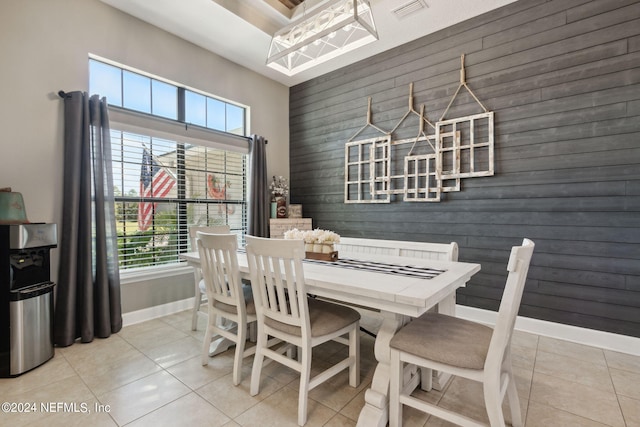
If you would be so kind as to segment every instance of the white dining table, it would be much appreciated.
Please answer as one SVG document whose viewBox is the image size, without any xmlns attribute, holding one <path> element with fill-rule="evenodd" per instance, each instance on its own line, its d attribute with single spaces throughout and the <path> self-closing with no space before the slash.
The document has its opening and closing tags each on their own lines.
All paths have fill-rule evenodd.
<svg viewBox="0 0 640 427">
<path fill-rule="evenodd" d="M 390 369 L 390 350 L 389 343 L 395 332 L 411 319 L 420 316 L 433 307 L 439 312 L 451 315 L 455 314 L 455 290 L 464 287 L 470 278 L 480 270 L 480 264 L 459 262 L 439 261 L 426 259 L 368 254 L 357 254 L 360 260 L 407 266 L 422 267 L 443 270 L 437 276 L 429 278 L 408 276 L 390 273 L 338 267 L 331 262 L 304 262 L 305 281 L 308 293 L 321 297 L 380 311 L 383 321 L 376 337 L 374 349 L 377 364 L 370 388 L 365 393 L 365 404 L 360 414 L 357 425 L 361 427 L 384 426 L 388 423 L 388 413 Z M 238 251 L 238 262 L 242 277 L 249 280 L 250 276 L 246 253 Z M 197 269 L 200 265 L 199 253 L 190 251 L 179 256 Z"/>
</svg>

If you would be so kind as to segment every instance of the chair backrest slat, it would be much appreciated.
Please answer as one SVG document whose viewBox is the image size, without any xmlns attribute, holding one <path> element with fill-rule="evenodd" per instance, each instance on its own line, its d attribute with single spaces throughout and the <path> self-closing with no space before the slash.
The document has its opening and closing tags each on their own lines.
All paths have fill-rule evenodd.
<svg viewBox="0 0 640 427">
<path fill-rule="evenodd" d="M 213 234 L 201 232 L 196 233 L 196 243 L 200 255 L 202 274 L 206 286 L 208 297 L 226 304 L 244 307 L 244 296 L 237 258 L 237 237 L 233 234 Z"/>
<path fill-rule="evenodd" d="M 507 268 L 509 272 L 506 282 L 498 313 L 498 317 L 496 323 L 489 348 L 487 359 L 487 364 L 494 364 L 490 366 L 485 365 L 485 369 L 490 369 L 499 370 L 502 359 L 510 343 L 520 305 L 529 268 L 535 245 L 530 239 L 524 239 L 522 245 L 512 248 Z"/>
<path fill-rule="evenodd" d="M 303 272 L 302 261 L 304 254 L 304 242 L 300 240 L 268 239 L 246 236 L 246 247 L 248 260 L 251 273 L 253 292 L 258 316 L 263 315 L 274 320 L 301 328 L 304 335 L 310 332 L 306 291 Z"/>
</svg>

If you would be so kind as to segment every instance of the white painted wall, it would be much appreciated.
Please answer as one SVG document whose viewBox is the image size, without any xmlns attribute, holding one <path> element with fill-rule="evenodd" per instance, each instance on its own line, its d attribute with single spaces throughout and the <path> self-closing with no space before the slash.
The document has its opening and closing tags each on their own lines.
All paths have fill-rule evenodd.
<svg viewBox="0 0 640 427">
<path fill-rule="evenodd" d="M 93 54 L 250 106 L 250 131 L 267 137 L 269 174 L 289 176 L 289 127 L 288 123 L 289 91 L 287 87 L 185 41 L 117 10 L 97 0 L 1 0 L 0 5 L 0 80 L 2 84 L 2 101 L 0 105 L 0 187 L 10 187 L 23 194 L 29 220 L 33 222 L 54 222 L 60 224 L 63 174 L 63 102 L 57 95 L 58 91 L 88 90 L 88 54 Z M 52 274 L 57 277 L 57 251 L 53 252 Z"/>
</svg>

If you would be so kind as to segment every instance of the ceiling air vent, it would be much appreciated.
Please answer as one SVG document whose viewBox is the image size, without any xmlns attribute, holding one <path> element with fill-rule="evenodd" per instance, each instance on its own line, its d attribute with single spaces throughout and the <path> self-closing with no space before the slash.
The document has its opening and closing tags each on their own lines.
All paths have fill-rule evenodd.
<svg viewBox="0 0 640 427">
<path fill-rule="evenodd" d="M 428 8 L 428 6 L 424 0 L 412 0 L 392 10 L 392 12 L 398 19 L 402 19 L 423 9 Z"/>
</svg>

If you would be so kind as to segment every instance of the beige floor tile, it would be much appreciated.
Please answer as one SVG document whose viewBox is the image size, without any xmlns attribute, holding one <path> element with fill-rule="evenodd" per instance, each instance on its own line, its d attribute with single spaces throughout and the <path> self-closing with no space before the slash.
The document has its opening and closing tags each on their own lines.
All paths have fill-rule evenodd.
<svg viewBox="0 0 640 427">
<path fill-rule="evenodd" d="M 190 309 L 189 309 L 159 318 L 162 321 L 179 329 L 184 331 L 191 330 L 192 313 Z M 200 326 L 201 322 L 206 326 L 206 318 L 207 308 L 206 304 L 201 304 L 201 310 L 203 314 L 198 316 L 198 326 Z"/>
<path fill-rule="evenodd" d="M 341 414 L 337 414 L 327 422 L 323 427 L 355 427 L 357 424 L 357 422 Z"/>
<path fill-rule="evenodd" d="M 191 331 L 192 323 L 192 319 L 191 310 L 185 311 L 161 318 L 161 320 L 181 331 L 186 333 L 200 340 L 203 338 L 206 330 L 208 317 L 206 304 L 201 305 L 201 311 L 197 318 L 197 327 L 196 331 Z"/>
<path fill-rule="evenodd" d="M 625 396 L 618 396 L 618 398 L 622 411 L 627 427 L 640 427 L 640 400 L 632 399 Z"/>
<path fill-rule="evenodd" d="M 165 344 L 159 345 L 144 351 L 145 354 L 163 368 L 167 368 L 178 363 L 185 361 L 201 354 L 202 342 L 197 340 L 191 336 L 188 335 L 183 338 L 178 339 Z"/>
<path fill-rule="evenodd" d="M 225 352 L 225 353 L 209 358 L 206 366 L 202 365 L 200 356 L 193 357 L 184 361 L 167 368 L 166 370 L 192 389 L 196 389 L 201 387 L 212 381 L 222 377 L 232 372 L 233 366 L 233 352 Z"/>
<path fill-rule="evenodd" d="M 533 370 L 521 368 L 517 366 L 512 366 L 513 371 L 519 396 L 523 399 L 528 399 L 530 394 L 532 381 L 533 377 Z"/>
<path fill-rule="evenodd" d="M 459 413 L 478 421 L 488 423 L 488 416 L 485 408 L 483 387 L 481 383 L 458 377 L 454 377 L 443 396 L 438 403 L 439 407 Z M 507 423 L 511 423 L 511 415 L 506 397 L 503 406 L 503 415 Z M 425 426 L 433 426 L 448 425 L 441 420 L 434 417 L 430 417 Z M 520 397 L 519 404 L 522 418 L 526 414 L 527 400 Z"/>
<path fill-rule="evenodd" d="M 616 352 L 608 350 L 604 350 L 606 360 L 609 367 L 622 370 L 638 373 L 640 373 L 640 356 Z"/>
<path fill-rule="evenodd" d="M 512 365 L 533 371 L 537 350 L 536 348 L 529 347 L 512 344 Z"/>
<path fill-rule="evenodd" d="M 625 427 L 621 412 L 615 394 L 606 392 L 578 383 L 535 372 L 533 379 L 530 401 L 535 402 L 581 416 L 585 418 L 615 427 Z"/>
<path fill-rule="evenodd" d="M 357 394 L 339 413 L 354 421 L 357 421 L 360 413 L 365 403 L 365 396 L 366 390 L 371 386 L 369 385 Z"/>
<path fill-rule="evenodd" d="M 43 381 L 39 387 L 25 391 L 19 394 L 15 394 L 9 398 L 3 396 L 2 400 L 18 404 L 29 404 L 28 409 L 21 412 L 0 412 L 0 425 L 13 426 L 24 426 L 51 417 L 52 420 L 72 415 L 86 419 L 92 415 L 82 411 L 86 408 L 88 409 L 93 407 L 96 401 L 95 397 L 77 375 L 53 382 Z"/>
<path fill-rule="evenodd" d="M 640 400 L 640 373 L 632 373 L 632 372 L 615 369 L 609 369 L 616 393 L 628 397 L 638 400 Z"/>
<path fill-rule="evenodd" d="M 344 370 L 318 386 L 309 392 L 309 397 L 338 412 L 343 408 L 361 391 L 370 387 L 370 381 L 361 381 L 357 387 L 351 387 L 349 384 L 349 375 L 348 370 Z M 294 390 L 298 390 L 297 385 Z M 328 365 L 325 368 L 332 366 Z"/>
<path fill-rule="evenodd" d="M 158 346 L 164 345 L 189 336 L 186 332 L 183 332 L 168 324 L 158 319 L 148 321 L 125 327 L 120 331 L 119 335 L 125 340 L 138 349 L 144 352 Z"/>
<path fill-rule="evenodd" d="M 145 427 L 149 426 L 158 427 L 191 426 L 221 427 L 231 420 L 220 411 L 201 397 L 195 393 L 190 393 L 146 415 L 127 425 L 127 427 Z"/>
<path fill-rule="evenodd" d="M 573 427 L 606 427 L 606 425 L 583 417 L 548 406 L 540 404 L 536 402 L 530 402 L 525 423 L 526 427 L 548 427 L 552 426 Z"/>
<path fill-rule="evenodd" d="M 128 362 L 136 355 L 143 355 L 139 350 L 117 335 L 113 335 L 107 339 L 95 340 L 91 343 L 83 344 L 75 344 L 67 348 L 64 356 L 78 373 L 82 374 L 99 371 L 108 371 L 114 366 L 121 365 Z"/>
<path fill-rule="evenodd" d="M 162 318 L 158 318 L 126 326 L 122 328 L 118 335 L 126 340 L 135 336 L 139 335 L 143 335 L 157 330 L 163 326 L 170 326 L 167 322 L 163 321 L 164 317 Z"/>
<path fill-rule="evenodd" d="M 607 367 L 597 363 L 596 364 L 571 357 L 544 351 L 539 351 L 536 358 L 535 371 L 544 374 L 586 385 L 610 393 L 615 393 Z"/>
<path fill-rule="evenodd" d="M 118 425 L 104 408 L 97 409 L 100 405 L 96 398 L 86 401 L 88 413 L 61 412 L 49 415 L 33 423 L 29 424 L 29 427 L 84 427 L 88 426 L 95 427 L 115 427 Z"/>
<path fill-rule="evenodd" d="M 267 365 L 263 366 L 261 376 L 268 376 L 278 381 L 279 383 L 287 385 L 299 379 L 299 373 L 296 371 L 288 367 L 276 362 L 272 362 Z M 250 364 L 252 367 L 253 359 L 251 359 Z"/>
<path fill-rule="evenodd" d="M 373 345 L 369 346 L 363 346 L 362 343 L 367 341 L 363 338 L 361 339 L 360 360 L 360 371 L 361 377 L 365 377 L 373 375 L 375 369 L 378 363 L 374 356 Z M 314 359 L 323 360 L 331 364 L 336 364 L 348 356 L 348 348 L 341 344 L 341 348 L 337 351 L 328 356 L 323 354 L 319 351 L 314 350 Z M 316 357 L 316 354 L 320 354 L 322 357 Z"/>
<path fill-rule="evenodd" d="M 183 384 L 165 371 L 161 371 L 123 386 L 98 397 L 101 403 L 110 405 L 111 410 L 110 415 L 121 425 L 125 424 L 145 415 L 187 394 L 191 391 Z"/>
<path fill-rule="evenodd" d="M 234 419 L 240 425 L 246 427 L 296 427 L 298 416 L 298 395 L 297 391 L 285 386 L 279 392 L 268 397 Z M 308 411 L 308 415 L 306 427 L 322 426 L 335 416 L 336 412 L 312 399 L 308 399 L 307 407 Z"/>
<path fill-rule="evenodd" d="M 369 387 L 371 382 L 371 377 L 360 378 L 360 384 L 356 387 L 349 386 L 349 374 L 348 370 L 343 370 L 309 392 L 309 397 L 338 412 L 343 408 L 361 391 Z M 312 379 L 316 375 L 320 374 L 324 370 L 333 366 L 327 362 L 314 360 L 312 365 L 311 374 Z M 296 371 L 296 379 L 286 385 L 297 392 L 300 386 L 300 377 Z"/>
<path fill-rule="evenodd" d="M 402 413 L 403 426 L 410 427 L 419 427 L 424 426 L 430 415 L 411 407 L 403 406 Z M 434 404 L 438 404 L 444 394 L 443 392 L 433 390 L 426 392 L 418 388 L 412 394 L 412 396 L 424 401 Z"/>
<path fill-rule="evenodd" d="M 14 396 L 19 395 L 31 390 L 41 388 L 43 384 L 53 383 L 60 380 L 78 376 L 65 357 L 56 352 L 53 358 L 36 368 L 15 378 L 4 378 L 0 379 L 0 395 L 6 400 Z"/>
<path fill-rule="evenodd" d="M 558 354 L 589 362 L 606 366 L 606 361 L 604 357 L 604 353 L 601 349 L 584 345 L 556 339 L 547 337 L 540 337 L 538 347 L 538 351 L 544 351 L 550 353 Z"/>
<path fill-rule="evenodd" d="M 95 395 L 101 395 L 154 373 L 160 371 L 161 367 L 144 355 L 136 350 L 125 352 L 126 357 L 112 360 L 100 366 L 94 368 L 85 365 L 76 368 L 79 374 L 83 380 Z"/>
<path fill-rule="evenodd" d="M 235 387 L 232 382 L 232 375 L 228 374 L 196 390 L 198 394 L 211 403 L 229 417 L 233 419 L 284 387 L 284 385 L 267 376 L 263 376 L 260 385 L 260 392 L 255 396 L 251 396 L 249 392 L 250 388 L 250 375 L 243 375 L 242 383 Z"/>
<path fill-rule="evenodd" d="M 63 355 L 75 368 L 87 367 L 89 369 L 96 369 L 108 363 L 127 359 L 132 352 L 138 352 L 133 346 L 117 334 L 115 334 L 105 339 L 95 339 L 90 343 L 77 343 L 65 348 Z"/>
<path fill-rule="evenodd" d="M 511 340 L 512 345 L 520 347 L 524 347 L 532 349 L 537 349 L 540 337 L 538 335 L 527 332 L 520 331 L 514 330 L 512 337 L 512 342 Z"/>
<path fill-rule="evenodd" d="M 371 386 L 371 378 L 368 378 L 366 386 L 345 406 L 340 410 L 340 414 L 354 421 L 358 420 L 361 411 L 365 404 L 365 396 L 366 392 Z M 427 418 L 427 417 L 412 408 L 405 408 L 405 413 L 403 417 L 406 426 L 422 426 Z M 443 397 L 443 392 L 435 390 L 428 392 L 418 389 L 412 394 L 415 396 L 423 400 L 436 404 Z"/>
</svg>

